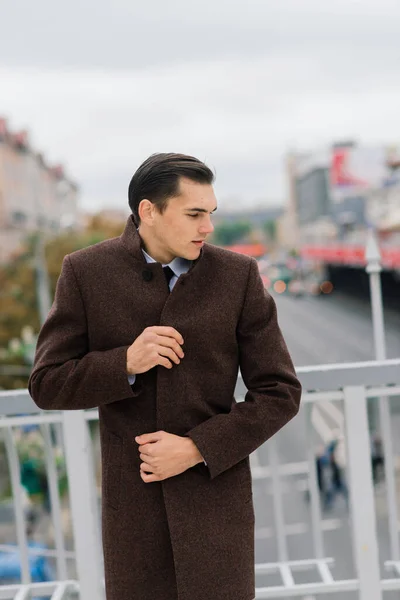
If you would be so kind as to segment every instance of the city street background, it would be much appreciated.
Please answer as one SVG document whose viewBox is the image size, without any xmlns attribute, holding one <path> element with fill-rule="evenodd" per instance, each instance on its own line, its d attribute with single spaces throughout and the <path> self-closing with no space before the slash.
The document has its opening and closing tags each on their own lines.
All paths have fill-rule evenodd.
<svg viewBox="0 0 400 600">
<path fill-rule="evenodd" d="M 369 302 L 341 291 L 328 297 L 307 297 L 295 299 L 283 295 L 276 297 L 279 321 L 296 366 L 371 360 L 374 356 L 373 337 Z M 307 475 L 295 475 L 282 478 L 283 504 L 289 560 L 305 559 L 315 555 L 313 550 L 309 505 L 306 500 Z M 339 496 L 332 510 L 323 512 L 323 528 L 325 548 L 325 556 L 335 558 L 334 578 L 354 578 L 354 567 L 347 507 L 343 497 Z M 273 514 L 272 484 L 270 480 L 254 479 L 254 493 L 256 512 L 256 563 L 278 562 Z M 286 426 L 277 437 L 279 457 L 282 463 L 299 463 L 307 460 L 306 450 L 310 443 L 317 449 L 323 442 L 317 431 L 313 429 L 313 439 L 307 439 L 304 412 L 300 412 L 297 418 Z M 389 559 L 389 544 L 385 485 L 383 481 L 374 488 L 378 519 L 378 530 L 381 562 Z M 386 331 L 388 358 L 400 357 L 400 312 L 392 309 L 386 312 Z M 400 414 L 397 409 L 393 414 L 392 429 L 396 455 L 400 457 Z M 268 465 L 268 442 L 252 458 L 252 466 Z M 357 593 L 324 594 L 318 598 L 349 600 L 357 599 Z M 300 582 L 315 581 L 316 572 L 298 573 L 296 580 Z M 278 578 L 258 576 L 257 586 L 280 582 Z M 385 594 L 385 598 L 399 598 L 394 592 Z M 397 476 L 398 498 L 400 498 L 400 480 Z M 332 430 L 337 427 L 337 423 L 331 422 Z"/>
<path fill-rule="evenodd" d="M 386 356 L 400 359 L 400 0 L 324 1 L 203 0 L 197 4 L 179 0 L 70 2 L 5 0 L 0 3 L 0 394 L 28 388 L 38 334 L 50 308 L 64 256 L 122 233 L 129 214 L 127 191 L 131 177 L 142 162 L 153 153 L 183 152 L 203 160 L 216 173 L 215 190 L 218 203 L 211 243 L 256 258 L 265 288 L 276 298 L 280 325 L 296 367 L 383 359 L 385 352 L 379 337 L 379 300 L 370 306 L 370 282 L 376 293 L 383 282 Z M 307 447 L 315 454 L 337 436 L 344 419 L 342 403 L 327 402 L 311 408 L 312 430 L 306 427 L 305 409 L 275 437 L 279 456 L 287 552 L 290 560 L 313 558 L 308 481 Z M 54 531 L 43 506 L 46 496 L 46 466 L 43 436 L 29 429 L 12 432 L 16 452 L 28 499 L 41 507 L 33 536 L 47 545 L 54 545 Z M 271 478 L 261 477 L 270 461 L 268 442 L 251 456 L 254 480 L 257 564 L 279 560 Z M 323 510 L 325 556 L 333 558 L 335 579 L 354 577 L 351 524 L 345 500 L 339 496 L 329 510 Z M 5 445 L 0 445 L 0 544 L 15 543 L 16 533 Z M 385 480 L 374 484 L 381 566 L 387 558 L 399 559 L 396 549 L 390 554 Z M 62 516 L 68 550 L 72 545 L 66 466 L 59 438 L 49 444 L 59 460 L 54 478 L 62 488 Z M 400 455 L 400 398 L 393 398 L 390 423 L 397 469 Z M 318 600 L 356 600 L 356 592 L 318 596 Z M 371 431 L 379 430 L 375 400 L 368 402 Z M 296 582 L 318 580 L 317 572 L 296 572 Z M 280 583 L 279 577 L 259 576 L 256 585 Z M 370 585 L 369 568 L 360 569 L 359 577 Z M 384 594 L 384 600 L 400 600 L 400 592 Z M 99 472 L 99 441 L 95 432 L 94 439 Z M 396 470 L 397 502 L 400 498 L 399 474 Z M 7 564 L 8 554 L 0 552 L 1 565 Z M 357 441 L 363 434 L 356 418 Z M 375 272 L 369 281 L 367 265 Z M 77 576 L 71 560 L 71 577 Z M 306 594 L 301 600 L 316 600 Z"/>
</svg>

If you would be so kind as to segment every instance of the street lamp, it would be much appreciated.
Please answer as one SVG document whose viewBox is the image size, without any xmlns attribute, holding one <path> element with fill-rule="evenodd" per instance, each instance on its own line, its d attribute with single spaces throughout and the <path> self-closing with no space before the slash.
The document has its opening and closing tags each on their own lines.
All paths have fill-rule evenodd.
<svg viewBox="0 0 400 600">
<path fill-rule="evenodd" d="M 381 255 L 374 230 L 370 229 L 368 233 L 365 256 L 367 263 L 366 271 L 369 275 L 371 302 L 372 320 L 374 336 L 375 358 L 378 360 L 385 360 L 386 356 L 386 346 L 385 337 L 384 316 L 381 285 L 381 273 L 382 269 L 381 262 Z"/>
<path fill-rule="evenodd" d="M 374 334 L 375 359 L 381 361 L 386 359 L 386 350 L 383 305 L 381 283 L 381 256 L 375 232 L 371 227 L 368 234 L 365 257 L 367 261 L 366 270 L 369 276 L 373 330 Z M 398 520 L 397 497 L 395 478 L 391 476 L 394 472 L 394 462 L 389 399 L 382 396 L 379 400 L 379 412 L 380 428 L 384 452 L 385 464 L 385 473 L 391 475 L 386 477 L 386 481 L 389 523 L 394 525 L 394 532 L 390 527 L 391 558 L 398 563 L 400 559 L 400 548 L 397 527 Z M 376 426 L 376 409 L 374 413 L 373 425 Z"/>
</svg>

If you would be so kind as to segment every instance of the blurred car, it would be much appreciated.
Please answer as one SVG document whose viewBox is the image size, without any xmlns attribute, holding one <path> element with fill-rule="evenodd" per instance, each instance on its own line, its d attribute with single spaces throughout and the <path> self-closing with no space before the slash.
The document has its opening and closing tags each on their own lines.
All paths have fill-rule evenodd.
<svg viewBox="0 0 400 600">
<path fill-rule="evenodd" d="M 300 297 L 305 295 L 306 291 L 306 287 L 304 282 L 303 279 L 297 278 L 293 278 L 289 283 L 287 287 L 289 293 L 295 297 Z"/>
<path fill-rule="evenodd" d="M 290 269 L 284 264 L 277 264 L 270 266 L 266 273 L 268 281 L 267 289 L 272 290 L 279 294 L 284 293 L 288 291 L 288 287 L 294 276 L 294 272 Z"/>
<path fill-rule="evenodd" d="M 315 276 L 308 276 L 304 281 L 305 292 L 310 295 L 314 296 L 327 295 L 333 292 L 333 285 L 330 281 L 326 280 L 322 280 Z"/>
</svg>

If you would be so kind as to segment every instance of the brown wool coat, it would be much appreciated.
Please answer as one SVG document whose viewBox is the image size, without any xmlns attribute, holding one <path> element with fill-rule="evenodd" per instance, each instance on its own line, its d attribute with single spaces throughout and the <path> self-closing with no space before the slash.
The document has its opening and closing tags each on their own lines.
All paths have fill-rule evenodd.
<svg viewBox="0 0 400 600">
<path fill-rule="evenodd" d="M 274 300 L 264 291 L 255 260 L 207 245 L 188 273 L 180 277 L 170 295 L 160 264 L 146 264 L 131 216 L 122 236 L 74 253 L 65 257 L 53 307 L 41 331 L 29 387 L 33 400 L 43 409 L 83 409 L 99 406 L 103 463 L 103 531 L 107 600 L 252 600 L 254 596 L 254 521 L 249 454 L 284 426 L 298 411 L 301 389 L 278 325 Z M 162 482 L 144 484 L 139 475 L 140 458 L 134 436 L 159 430 L 192 438 L 207 462 Z M 159 366 L 138 377 L 134 387 L 129 385 L 126 372 L 126 350 L 145 327 L 164 324 L 176 328 L 184 338 L 185 359 L 170 370 Z M 236 404 L 234 393 L 239 366 L 248 391 L 244 402 Z M 145 270 L 154 274 L 150 281 L 142 276 Z"/>
</svg>

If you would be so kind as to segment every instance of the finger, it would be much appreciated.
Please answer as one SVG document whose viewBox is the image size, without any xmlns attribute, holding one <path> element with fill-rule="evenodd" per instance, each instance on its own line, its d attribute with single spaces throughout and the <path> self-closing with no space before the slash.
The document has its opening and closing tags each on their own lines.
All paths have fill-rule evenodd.
<svg viewBox="0 0 400 600">
<path fill-rule="evenodd" d="M 157 349 L 158 354 L 163 357 L 167 357 L 170 361 L 172 361 L 176 364 L 180 364 L 180 359 L 179 357 L 171 348 L 163 346 L 158 346 Z"/>
<path fill-rule="evenodd" d="M 142 462 L 140 465 L 140 469 L 142 472 L 154 474 L 155 470 L 151 465 L 146 462 Z"/>
<path fill-rule="evenodd" d="M 154 366 L 159 365 L 164 367 L 168 369 L 172 369 L 173 365 L 170 360 L 166 358 L 159 355 L 158 354 L 158 358 L 157 362 L 155 362 Z"/>
<path fill-rule="evenodd" d="M 142 454 L 146 456 L 147 457 L 154 457 L 153 450 L 154 443 L 149 443 L 144 445 L 138 447 L 138 449 L 140 454 Z"/>
<path fill-rule="evenodd" d="M 153 432 L 139 435 L 141 436 L 135 436 L 135 441 L 140 445 L 142 445 L 159 441 L 162 437 L 163 431 L 156 431 L 158 432 Z"/>
<path fill-rule="evenodd" d="M 157 338 L 156 342 L 159 346 L 163 346 L 171 348 L 175 353 L 175 354 L 181 358 L 185 357 L 184 356 L 184 353 L 180 345 L 173 339 L 169 337 L 161 336 L 157 336 Z"/>
<path fill-rule="evenodd" d="M 154 465 L 154 457 L 152 457 L 149 455 L 142 452 L 140 454 L 140 459 L 144 462 L 151 465 Z"/>
<path fill-rule="evenodd" d="M 143 472 L 140 473 L 140 474 L 143 481 L 146 483 L 157 482 L 162 480 L 157 476 L 153 474 L 147 474 Z"/>
<path fill-rule="evenodd" d="M 171 327 L 163 326 L 153 326 L 146 329 L 158 335 L 174 338 L 178 343 L 182 345 L 184 342 L 182 335 L 175 329 Z"/>
</svg>

